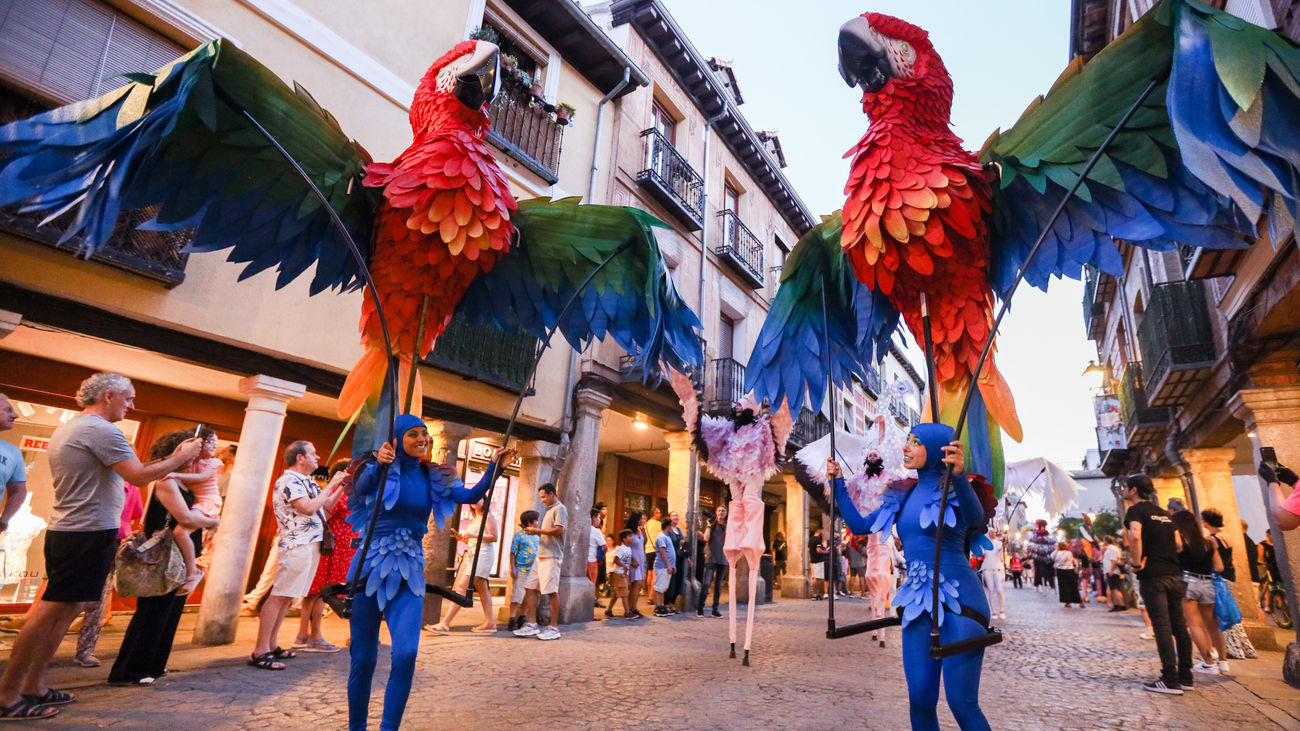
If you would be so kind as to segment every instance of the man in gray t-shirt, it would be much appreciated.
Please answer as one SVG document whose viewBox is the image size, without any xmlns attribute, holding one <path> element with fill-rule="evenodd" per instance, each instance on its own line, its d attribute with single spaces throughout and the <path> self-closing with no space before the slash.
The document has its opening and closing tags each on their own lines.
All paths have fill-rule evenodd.
<svg viewBox="0 0 1300 731">
<path fill-rule="evenodd" d="M 561 636 L 556 627 L 559 611 L 558 590 L 561 567 L 564 555 L 564 534 L 568 521 L 567 507 L 559 502 L 554 484 L 548 483 L 541 486 L 538 491 L 540 499 L 547 508 L 539 526 L 524 528 L 524 533 L 540 536 L 537 558 L 534 567 L 538 577 L 538 590 L 528 589 L 525 600 L 528 619 L 524 626 L 514 632 L 517 637 L 535 636 L 543 641 L 557 639 Z M 537 627 L 537 597 L 539 593 L 550 597 L 550 624 L 544 630 Z"/>
<path fill-rule="evenodd" d="M 200 441 L 194 438 L 184 441 L 167 457 L 144 465 L 114 423 L 122 420 L 134 406 L 135 391 L 129 379 L 116 373 L 96 373 L 82 383 L 75 398 L 83 411 L 52 434 L 48 454 L 54 485 L 55 505 L 45 538 L 44 555 L 48 581 L 42 598 L 32 609 L 12 648 L 11 660 L 0 677 L 0 703 L 10 711 L 7 715 L 23 714 L 32 717 L 50 717 L 59 711 L 51 706 L 72 702 L 71 694 L 47 688 L 44 672 L 69 626 L 83 608 L 82 603 L 99 601 L 118 546 L 117 534 L 124 498 L 123 479 L 142 486 L 168 475 L 199 455 Z"/>
</svg>

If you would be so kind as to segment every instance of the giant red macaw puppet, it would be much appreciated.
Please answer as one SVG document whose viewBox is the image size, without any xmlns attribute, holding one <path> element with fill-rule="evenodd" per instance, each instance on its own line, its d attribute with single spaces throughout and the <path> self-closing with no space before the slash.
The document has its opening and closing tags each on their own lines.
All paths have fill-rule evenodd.
<svg viewBox="0 0 1300 731">
<path fill-rule="evenodd" d="M 417 415 L 382 418 L 416 357 L 425 357 L 455 312 L 506 330 L 522 329 L 541 338 L 558 328 L 575 348 L 607 334 L 638 357 L 635 366 L 647 380 L 657 376 L 661 362 L 678 369 L 703 363 L 698 320 L 676 292 L 652 231 L 663 223 L 639 209 L 544 200 L 516 202 L 486 142 L 488 104 L 495 94 L 499 49 L 483 40 L 460 43 L 433 64 L 422 79 L 410 109 L 413 142 L 393 163 L 375 163 L 301 87 L 290 89 L 266 68 L 227 41 L 217 39 L 155 73 L 129 75 L 130 83 L 102 97 L 0 127 L 0 204 L 25 212 L 46 212 L 66 226 L 63 241 L 77 240 L 87 256 L 108 242 L 122 210 L 157 206 L 157 213 L 144 227 L 163 230 L 194 229 L 190 251 L 230 250 L 229 260 L 246 263 L 243 278 L 274 267 L 281 287 L 315 265 L 311 294 L 330 288 L 356 289 L 371 275 L 375 287 L 365 292 L 361 322 L 365 353 L 349 375 L 340 398 L 340 416 L 361 415 L 353 453 L 366 453 L 385 439 L 384 422 L 401 428 L 392 466 L 361 474 L 350 507 L 366 542 L 352 562 L 352 665 L 348 691 L 351 727 L 365 727 L 381 617 L 389 624 L 394 650 L 384 709 L 384 727 L 398 727 L 410 688 L 425 590 L 422 540 L 430 514 L 439 523 L 458 503 L 478 501 L 496 480 L 487 478 L 470 491 L 449 470 L 415 468 L 428 437 Z M 402 378 L 393 378 L 380 315 L 382 305 Z M 273 652 L 249 658 L 250 665 L 278 670 Z M 328 210 L 303 179 L 304 175 L 321 191 Z M 353 257 L 347 238 L 366 249 Z"/>
<path fill-rule="evenodd" d="M 926 31 L 894 17 L 869 12 L 843 25 L 839 38 L 840 70 L 847 83 L 860 87 L 869 130 L 847 154 L 851 161 L 844 208 L 805 234 L 782 270 L 782 283 L 748 364 L 745 385 L 761 398 L 819 407 L 829 380 L 840 386 L 882 356 L 900 316 L 921 343 L 920 296 L 929 300 L 942 421 L 954 424 L 981 349 L 990 337 L 995 302 L 1007 296 L 1033 242 L 1088 160 L 1153 78 L 1158 83 L 1066 204 L 1025 273 L 1026 282 L 1045 289 L 1052 276 L 1080 277 L 1085 264 L 1119 276 L 1123 264 L 1111 237 L 1163 252 L 1182 244 L 1214 248 L 1244 248 L 1268 211 L 1270 226 L 1288 225 L 1296 213 L 1300 148 L 1291 111 L 1300 96 L 1300 52 L 1284 37 L 1190 0 L 1164 0 L 1090 61 L 1073 60 L 1047 95 L 1036 100 L 1009 131 L 993 133 L 979 154 L 965 150 L 950 128 L 952 81 Z M 967 465 L 1002 489 L 1001 431 L 1018 440 L 1022 434 L 1010 389 L 990 357 L 980 374 L 966 429 Z M 830 318 L 828 339 L 822 324 L 822 292 Z M 820 366 L 829 347 L 830 373 Z"/>
<path fill-rule="evenodd" d="M 758 396 L 797 410 L 806 397 L 817 409 L 830 384 L 842 386 L 882 356 L 901 315 L 919 342 L 925 337 L 920 301 L 925 297 L 931 317 L 939 410 L 935 422 L 913 426 L 904 454 L 919 478 L 889 486 L 880 505 L 864 517 L 840 479 L 835 494 L 846 524 L 856 534 L 897 530 L 908 559 L 907 577 L 894 602 L 902 611 L 904 664 L 913 729 L 938 729 L 935 707 L 942 675 L 949 706 L 962 729 L 989 728 L 977 701 L 983 649 L 1001 638 L 990 622 L 987 599 L 966 559 L 991 510 L 962 472 L 982 473 L 1001 485 L 1000 432 L 1021 436 L 1011 393 L 991 360 L 979 366 L 980 354 L 993 335 L 995 299 L 1008 300 L 1021 278 L 1044 289 L 1052 276 L 1078 277 L 1086 264 L 1119 277 L 1124 267 L 1111 237 L 1163 252 L 1181 244 L 1218 248 L 1245 247 L 1266 214 L 1277 242 L 1296 217 L 1300 176 L 1300 49 L 1277 34 L 1191 0 L 1163 0 L 1092 60 L 1072 62 L 1046 96 L 1035 101 L 1010 131 L 993 134 L 978 155 L 966 151 L 949 128 L 952 82 L 926 32 L 897 18 L 869 12 L 844 24 L 839 37 L 840 71 L 848 84 L 860 87 L 870 129 L 853 148 L 845 207 L 803 236 L 783 267 L 781 284 L 747 366 L 746 385 Z M 948 468 L 939 461 L 969 394 L 966 458 Z M 1168 669 L 1148 690 L 1178 689 L 1177 671 Z"/>
</svg>

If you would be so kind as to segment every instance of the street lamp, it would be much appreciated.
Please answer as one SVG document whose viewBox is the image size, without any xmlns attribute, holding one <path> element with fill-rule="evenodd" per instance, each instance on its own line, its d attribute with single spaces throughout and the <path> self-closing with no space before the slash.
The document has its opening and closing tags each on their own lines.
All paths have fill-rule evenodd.
<svg viewBox="0 0 1300 731">
<path fill-rule="evenodd" d="M 1088 389 L 1095 395 L 1101 395 L 1105 393 L 1106 377 L 1106 368 L 1098 364 L 1091 358 L 1088 365 L 1082 372 L 1082 376 Z"/>
</svg>

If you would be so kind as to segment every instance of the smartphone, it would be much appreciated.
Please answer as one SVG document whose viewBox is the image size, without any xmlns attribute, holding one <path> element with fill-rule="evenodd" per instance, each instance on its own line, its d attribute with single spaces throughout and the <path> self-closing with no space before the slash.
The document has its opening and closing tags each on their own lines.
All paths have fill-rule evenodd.
<svg viewBox="0 0 1300 731">
<path fill-rule="evenodd" d="M 1260 447 L 1260 456 L 1261 462 L 1270 464 L 1271 465 L 1277 465 L 1278 462 L 1274 447 Z"/>
<path fill-rule="evenodd" d="M 204 427 L 203 423 L 198 423 L 194 431 L 194 438 L 200 437 L 200 434 Z"/>
</svg>

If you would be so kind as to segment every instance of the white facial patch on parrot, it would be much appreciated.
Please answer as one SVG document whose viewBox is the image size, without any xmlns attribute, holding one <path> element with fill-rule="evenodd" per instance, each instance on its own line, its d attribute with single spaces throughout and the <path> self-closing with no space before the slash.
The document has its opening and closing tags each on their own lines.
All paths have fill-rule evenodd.
<svg viewBox="0 0 1300 731">
<path fill-rule="evenodd" d="M 467 68 L 477 49 L 477 43 L 475 48 L 450 62 L 438 73 L 436 80 L 436 90 L 445 93 L 452 93 L 458 76 Z"/>
<path fill-rule="evenodd" d="M 870 30 L 876 40 L 885 50 L 895 78 L 911 78 L 914 72 L 917 55 L 916 50 L 906 41 L 896 39 L 886 36 L 872 26 Z"/>
</svg>

